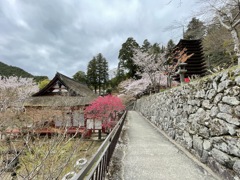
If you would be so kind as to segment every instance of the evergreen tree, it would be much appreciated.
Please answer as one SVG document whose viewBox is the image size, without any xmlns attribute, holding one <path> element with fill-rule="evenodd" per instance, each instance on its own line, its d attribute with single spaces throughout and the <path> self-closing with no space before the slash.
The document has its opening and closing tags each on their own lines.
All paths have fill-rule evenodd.
<svg viewBox="0 0 240 180">
<path fill-rule="evenodd" d="M 149 52 L 152 54 L 160 54 L 161 53 L 161 49 L 158 43 L 154 43 L 150 49 Z"/>
<path fill-rule="evenodd" d="M 1 62 L 0 63 L 0 76 L 6 76 L 4 77 L 14 76 L 21 77 L 32 78 L 35 77 L 31 74 L 27 72 L 20 68 L 14 66 L 10 66 Z"/>
<path fill-rule="evenodd" d="M 166 50 L 165 46 L 162 45 L 161 49 L 160 47 L 160 53 L 164 53 Z"/>
<path fill-rule="evenodd" d="M 93 59 L 88 63 L 87 72 L 87 82 L 88 86 L 93 88 L 96 94 L 98 86 L 97 72 L 96 74 L 97 70 L 97 62 L 95 57 L 93 57 Z"/>
<path fill-rule="evenodd" d="M 174 47 L 176 46 L 172 39 L 170 39 L 167 44 L 166 50 L 166 54 L 165 57 L 167 58 L 171 57 L 171 56 L 173 52 Z"/>
<path fill-rule="evenodd" d="M 124 72 L 124 68 L 122 63 L 121 60 L 118 64 L 117 73 L 116 77 L 112 80 L 111 81 L 111 86 L 114 88 L 121 82 L 126 79 L 126 76 Z"/>
<path fill-rule="evenodd" d="M 194 40 L 203 38 L 203 35 L 204 37 L 206 27 L 204 26 L 203 22 L 198 19 L 194 17 L 193 17 L 191 21 L 189 23 L 187 27 L 187 29 L 185 33 L 184 34 L 184 39 L 190 40 Z"/>
<path fill-rule="evenodd" d="M 101 90 L 102 80 L 102 74 L 101 74 L 103 70 L 103 65 L 102 67 L 103 62 L 103 58 L 101 53 L 100 53 L 95 57 L 96 59 L 97 67 L 96 71 L 97 77 L 97 81 L 98 91 L 100 95 Z"/>
<path fill-rule="evenodd" d="M 99 93 L 101 93 L 101 91 L 106 89 L 106 87 L 108 79 L 108 64 L 106 60 L 102 55 L 100 52 L 96 57 L 97 67 L 96 74 L 97 72 L 97 77 L 98 85 Z"/>
<path fill-rule="evenodd" d="M 106 90 L 108 86 L 109 76 L 108 72 L 109 68 L 108 67 L 108 63 L 106 59 L 104 57 L 103 62 L 103 69 L 102 73 L 103 85 L 103 89 Z"/>
<path fill-rule="evenodd" d="M 142 52 L 148 52 L 152 46 L 150 42 L 146 39 L 145 39 L 141 48 Z"/>
<path fill-rule="evenodd" d="M 136 64 L 134 64 L 133 59 L 134 49 L 139 48 L 140 48 L 137 42 L 131 37 L 129 37 L 126 42 L 122 44 L 122 48 L 120 49 L 118 59 L 119 57 L 119 63 L 118 68 L 122 68 L 121 70 L 119 69 L 119 72 L 123 72 L 124 70 L 124 69 L 128 71 L 126 75 L 126 76 L 130 78 L 133 77 L 138 77 L 136 76 L 137 68 L 138 68 Z"/>
<path fill-rule="evenodd" d="M 77 81 L 85 84 L 87 80 L 86 81 L 86 76 L 85 72 L 81 71 L 76 72 L 73 76 L 73 79 Z"/>
<path fill-rule="evenodd" d="M 97 88 L 99 92 L 99 95 L 103 89 L 104 91 L 107 87 L 108 79 L 108 64 L 107 60 L 103 57 L 101 53 L 100 52 L 97 56 L 93 57 L 93 59 L 89 62 L 88 66 L 87 75 L 87 81 L 89 86 L 94 88 L 95 93 L 97 92 Z"/>
</svg>

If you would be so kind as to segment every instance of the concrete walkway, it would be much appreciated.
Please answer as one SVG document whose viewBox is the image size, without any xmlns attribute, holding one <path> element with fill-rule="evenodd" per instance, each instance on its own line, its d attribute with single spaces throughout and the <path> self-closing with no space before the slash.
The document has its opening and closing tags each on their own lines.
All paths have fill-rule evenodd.
<svg viewBox="0 0 240 180">
<path fill-rule="evenodd" d="M 145 119 L 135 111 L 129 111 L 127 117 L 127 131 L 126 129 L 127 146 L 123 160 L 123 170 L 122 175 L 124 180 L 211 180 L 216 178 L 211 175 L 204 169 L 198 165 L 191 159 L 187 156 L 173 144 L 160 133 Z"/>
</svg>

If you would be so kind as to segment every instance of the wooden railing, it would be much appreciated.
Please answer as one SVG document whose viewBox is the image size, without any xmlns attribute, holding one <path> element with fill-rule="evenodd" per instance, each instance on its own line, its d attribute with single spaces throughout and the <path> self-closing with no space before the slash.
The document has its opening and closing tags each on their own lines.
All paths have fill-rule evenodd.
<svg viewBox="0 0 240 180">
<path fill-rule="evenodd" d="M 114 128 L 107 137 L 99 148 L 95 155 L 91 158 L 87 164 L 81 169 L 79 173 L 78 173 L 72 178 L 70 179 L 75 180 L 101 180 L 105 178 L 108 169 L 109 163 L 120 135 L 126 116 L 127 112 L 126 110 Z"/>
</svg>

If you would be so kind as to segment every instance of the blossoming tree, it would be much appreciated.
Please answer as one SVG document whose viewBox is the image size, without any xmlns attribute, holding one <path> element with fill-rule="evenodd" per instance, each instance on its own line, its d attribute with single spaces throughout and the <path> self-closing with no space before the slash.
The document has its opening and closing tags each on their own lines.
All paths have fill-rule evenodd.
<svg viewBox="0 0 240 180">
<path fill-rule="evenodd" d="M 5 111 L 6 109 L 10 107 L 19 109 L 23 108 L 23 103 L 25 99 L 35 92 L 39 91 L 38 90 L 38 86 L 37 85 L 32 78 L 28 78 L 14 77 L 13 76 L 9 77 L 1 77 L 0 75 L 0 107 L 1 111 Z"/>
<path fill-rule="evenodd" d="M 138 74 L 141 75 L 145 73 L 148 77 L 150 81 L 154 91 L 157 91 L 157 87 L 160 86 L 161 82 L 163 75 L 164 77 L 163 70 L 163 66 L 166 61 L 165 54 L 163 53 L 152 53 L 149 51 L 141 51 L 141 49 L 135 49 L 135 53 L 133 57 L 133 60 L 135 64 L 139 66 L 140 70 L 139 68 Z"/>
<path fill-rule="evenodd" d="M 120 98 L 117 97 L 112 95 L 108 95 L 103 97 L 101 96 L 100 96 L 95 100 L 85 109 L 84 113 L 86 120 L 89 120 L 90 119 L 95 121 L 96 120 L 100 121 L 102 124 L 102 130 L 111 130 L 115 124 L 118 119 L 118 114 L 124 110 L 125 108 Z M 100 137 L 101 139 L 101 134 Z"/>
<path fill-rule="evenodd" d="M 163 52 L 158 52 L 144 51 L 144 52 L 140 49 L 135 49 L 135 53 L 133 57 L 134 63 L 140 68 L 138 72 L 138 74 L 144 78 L 146 78 L 146 75 L 149 77 L 147 77 L 150 81 L 152 87 L 155 92 L 159 90 L 158 87 L 163 86 L 167 87 L 171 87 L 174 83 L 175 85 L 177 83 L 170 80 L 170 76 L 174 74 L 179 63 L 183 63 L 187 61 L 194 54 L 187 55 L 186 50 L 188 49 L 184 48 L 181 50 L 177 51 L 170 56 L 171 57 L 167 59 L 165 53 Z"/>
</svg>

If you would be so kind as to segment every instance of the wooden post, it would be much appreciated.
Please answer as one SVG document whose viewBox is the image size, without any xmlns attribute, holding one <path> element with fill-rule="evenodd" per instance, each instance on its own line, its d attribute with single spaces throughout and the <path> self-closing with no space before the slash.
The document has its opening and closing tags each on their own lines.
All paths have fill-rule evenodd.
<svg viewBox="0 0 240 180">
<path fill-rule="evenodd" d="M 101 137 L 101 130 L 99 128 L 98 133 L 98 138 L 100 141 Z"/>
</svg>

